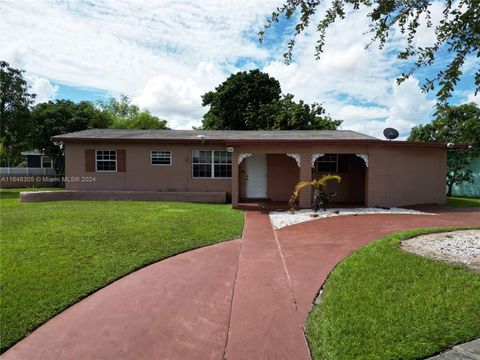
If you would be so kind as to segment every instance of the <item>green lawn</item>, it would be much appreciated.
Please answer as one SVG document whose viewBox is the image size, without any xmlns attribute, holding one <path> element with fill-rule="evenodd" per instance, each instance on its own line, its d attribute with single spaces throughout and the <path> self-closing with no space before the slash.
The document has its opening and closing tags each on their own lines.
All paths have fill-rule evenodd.
<svg viewBox="0 0 480 360">
<path fill-rule="evenodd" d="M 453 207 L 480 207 L 480 198 L 459 197 L 448 197 L 447 200 L 447 205 Z"/>
<path fill-rule="evenodd" d="M 1 230 L 0 255 L 1 267 L 0 280 L 1 302 L 0 306 L 1 324 L 0 340 L 2 352 L 50 318 L 87 295 L 138 268 L 172 255 L 203 246 L 235 238 L 241 235 L 243 224 L 243 213 L 232 209 L 230 205 L 216 205 L 181 203 L 125 201 L 18 203 L 18 190 L 0 191 Z"/>
<path fill-rule="evenodd" d="M 457 344 L 480 336 L 480 274 L 462 267 L 432 260 L 414 255 L 397 248 L 400 239 L 405 239 L 421 234 L 440 230 L 425 229 L 404 232 L 391 235 L 368 245 L 350 256 L 337 266 L 326 281 L 320 305 L 314 307 L 307 322 L 307 336 L 314 359 L 329 359 L 333 360 L 356 359 L 380 360 L 397 359 L 421 359 Z"/>
</svg>

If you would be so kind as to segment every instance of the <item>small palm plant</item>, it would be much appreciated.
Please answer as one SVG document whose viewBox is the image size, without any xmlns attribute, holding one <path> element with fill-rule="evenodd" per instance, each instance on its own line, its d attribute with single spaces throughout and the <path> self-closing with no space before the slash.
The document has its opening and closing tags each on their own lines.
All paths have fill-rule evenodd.
<svg viewBox="0 0 480 360">
<path fill-rule="evenodd" d="M 336 180 L 339 184 L 341 180 L 341 177 L 337 175 L 332 175 L 328 174 L 321 177 L 321 178 L 310 181 L 306 181 L 300 182 L 295 186 L 294 192 L 289 201 L 289 206 L 291 211 L 295 211 L 296 205 L 296 201 L 299 195 L 299 192 L 304 188 L 310 186 L 314 186 L 314 194 L 312 204 L 312 208 L 317 213 L 321 206 L 325 211 L 331 200 L 335 195 L 334 191 L 329 193 L 325 191 L 326 187 L 328 181 L 332 180 Z"/>
</svg>

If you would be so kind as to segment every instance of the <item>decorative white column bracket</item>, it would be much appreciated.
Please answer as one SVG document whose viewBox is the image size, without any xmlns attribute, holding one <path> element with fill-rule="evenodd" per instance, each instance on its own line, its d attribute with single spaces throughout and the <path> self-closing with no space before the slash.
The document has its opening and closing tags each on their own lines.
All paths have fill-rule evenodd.
<svg viewBox="0 0 480 360">
<path fill-rule="evenodd" d="M 322 153 L 313 153 L 311 157 L 311 166 L 313 167 L 315 165 L 315 161 L 319 158 L 324 156 L 326 154 Z"/>
<path fill-rule="evenodd" d="M 296 161 L 298 167 L 300 168 L 301 166 L 301 155 L 297 153 L 287 153 L 286 155 L 292 158 Z"/>
<path fill-rule="evenodd" d="M 368 154 L 355 154 L 356 156 L 360 158 L 364 161 L 367 168 L 369 167 L 369 163 Z"/>
<path fill-rule="evenodd" d="M 238 156 L 238 164 L 239 166 L 241 162 L 246 158 L 252 155 L 252 153 L 240 153 Z"/>
</svg>

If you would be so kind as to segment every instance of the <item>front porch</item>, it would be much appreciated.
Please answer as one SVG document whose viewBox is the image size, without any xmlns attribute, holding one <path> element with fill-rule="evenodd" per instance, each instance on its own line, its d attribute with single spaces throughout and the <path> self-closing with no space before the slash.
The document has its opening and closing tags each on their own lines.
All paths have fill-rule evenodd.
<svg viewBox="0 0 480 360">
<path fill-rule="evenodd" d="M 249 210 L 287 210 L 289 200 L 297 183 L 301 181 L 310 181 L 326 174 L 337 174 L 341 176 L 342 180 L 340 184 L 332 182 L 328 184 L 327 191 L 335 192 L 336 196 L 332 203 L 332 207 L 361 207 L 367 204 L 367 193 L 368 157 L 364 154 L 338 153 L 259 153 L 238 153 L 232 172 L 232 203 L 234 207 Z M 299 197 L 299 208 L 310 208 L 313 194 L 312 187 L 307 187 L 302 190 Z"/>
</svg>

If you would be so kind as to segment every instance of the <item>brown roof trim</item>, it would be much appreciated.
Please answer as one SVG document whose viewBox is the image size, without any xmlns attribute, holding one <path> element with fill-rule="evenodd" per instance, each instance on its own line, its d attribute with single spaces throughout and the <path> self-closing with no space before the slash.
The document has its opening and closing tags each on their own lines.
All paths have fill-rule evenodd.
<svg viewBox="0 0 480 360">
<path fill-rule="evenodd" d="M 61 141 L 65 143 L 110 143 L 108 144 L 117 143 L 140 143 L 138 144 L 146 143 L 150 144 L 154 143 L 156 144 L 160 143 L 183 144 L 201 144 L 202 140 L 198 139 L 137 139 L 115 138 L 63 138 L 60 136 L 54 136 L 50 138 L 55 141 Z M 213 139 L 208 140 L 206 138 L 203 142 L 208 143 L 227 144 L 227 141 L 223 139 Z"/>
<path fill-rule="evenodd" d="M 254 143 L 258 144 L 271 143 L 297 143 L 313 145 L 318 144 L 325 144 L 332 145 L 339 144 L 343 145 L 347 144 L 358 145 L 393 146 L 398 146 L 419 147 L 446 148 L 446 143 L 426 142 L 400 141 L 394 141 L 370 139 L 336 139 L 314 140 L 304 139 L 306 140 L 278 140 L 274 139 L 262 140 L 253 139 L 251 140 L 233 140 L 227 141 L 229 145 L 240 145 L 246 143 L 250 144 Z"/>
<path fill-rule="evenodd" d="M 150 144 L 154 143 L 187 144 L 219 144 L 230 145 L 253 144 L 274 144 L 297 143 L 304 145 L 326 144 L 331 145 L 343 145 L 347 144 L 354 145 L 360 145 L 412 147 L 441 148 L 447 148 L 447 143 L 429 142 L 401 141 L 394 141 L 374 139 L 325 139 L 321 140 L 301 139 L 249 139 L 239 140 L 217 139 L 203 139 L 203 143 L 201 139 L 137 139 L 115 138 L 101 138 L 81 137 L 73 138 L 56 135 L 50 139 L 57 141 L 62 141 L 68 143 L 81 143 L 85 142 L 90 143 L 140 143 Z M 465 149 L 470 146 L 467 144 L 455 144 L 450 149 Z"/>
</svg>

